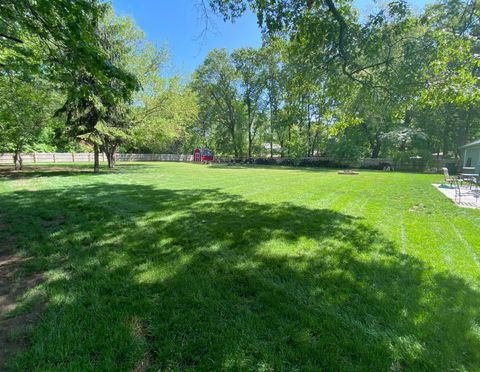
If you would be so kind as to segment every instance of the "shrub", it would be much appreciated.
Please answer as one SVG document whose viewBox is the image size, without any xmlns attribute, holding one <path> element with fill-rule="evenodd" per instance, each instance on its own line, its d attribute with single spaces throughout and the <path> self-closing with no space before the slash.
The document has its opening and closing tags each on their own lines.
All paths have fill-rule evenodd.
<svg viewBox="0 0 480 372">
<path fill-rule="evenodd" d="M 421 172 L 428 168 L 434 162 L 434 158 L 430 151 L 426 150 L 408 150 L 410 151 L 400 152 L 396 153 L 394 157 L 394 165 L 396 169 L 401 170 L 412 171 L 416 171 Z"/>
<path fill-rule="evenodd" d="M 256 158 L 254 161 L 255 164 L 264 165 L 276 165 L 277 163 L 276 159 L 274 158 Z"/>
</svg>

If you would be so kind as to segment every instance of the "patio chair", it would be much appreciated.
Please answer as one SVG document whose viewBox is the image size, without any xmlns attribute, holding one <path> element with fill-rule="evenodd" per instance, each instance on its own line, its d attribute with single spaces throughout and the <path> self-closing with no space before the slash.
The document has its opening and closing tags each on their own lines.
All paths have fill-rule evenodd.
<svg viewBox="0 0 480 372">
<path fill-rule="evenodd" d="M 480 176 L 468 182 L 469 188 L 465 187 L 462 190 L 462 186 L 464 183 L 464 179 L 459 178 L 454 182 L 455 188 L 455 203 L 460 205 L 462 202 L 462 197 L 467 197 L 466 205 L 473 206 L 473 197 L 475 200 L 475 205 L 477 205 L 480 198 Z"/>
<path fill-rule="evenodd" d="M 455 188 L 455 203 L 459 204 L 461 203 L 462 193 L 462 180 L 455 177 L 455 178 L 452 182 Z"/>
<path fill-rule="evenodd" d="M 478 175 L 476 175 L 473 171 L 468 169 L 469 173 L 462 173 L 459 177 L 469 188 L 471 191 L 473 188 L 477 188 L 478 182 Z"/>
<path fill-rule="evenodd" d="M 457 182 L 458 182 L 458 178 L 454 176 L 450 176 L 449 173 L 448 168 L 444 167 L 442 168 L 444 176 L 444 181 L 450 185 L 450 187 L 456 186 Z"/>
<path fill-rule="evenodd" d="M 472 182 L 472 186 L 475 192 L 478 193 L 480 192 L 480 173 Z"/>
</svg>

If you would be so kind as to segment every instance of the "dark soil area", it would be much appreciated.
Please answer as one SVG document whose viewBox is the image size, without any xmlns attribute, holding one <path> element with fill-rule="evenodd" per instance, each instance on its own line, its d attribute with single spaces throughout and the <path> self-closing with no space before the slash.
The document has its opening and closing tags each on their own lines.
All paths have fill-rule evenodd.
<svg viewBox="0 0 480 372">
<path fill-rule="evenodd" d="M 39 284 L 42 280 L 42 276 L 39 274 L 28 276 L 20 275 L 18 268 L 22 261 L 27 259 L 12 252 L 15 242 L 15 238 L 11 237 L 0 241 L 0 370 L 3 370 L 7 359 L 14 355 L 16 351 L 22 349 L 25 345 L 25 339 L 24 334 L 26 327 L 36 321 L 40 314 L 41 310 L 41 306 L 36 306 L 28 311 L 19 313 L 18 315 L 12 313 L 20 303 L 19 299 L 25 292 Z M 6 228 L 0 218 L 0 230 Z"/>
</svg>

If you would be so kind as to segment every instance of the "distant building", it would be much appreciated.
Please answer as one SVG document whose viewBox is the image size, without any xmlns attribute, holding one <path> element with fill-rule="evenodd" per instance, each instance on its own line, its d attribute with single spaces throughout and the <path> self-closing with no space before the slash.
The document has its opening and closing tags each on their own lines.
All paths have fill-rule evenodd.
<svg viewBox="0 0 480 372">
<path fill-rule="evenodd" d="M 475 167 L 475 173 L 480 173 L 480 139 L 473 142 L 467 144 L 461 147 L 462 155 L 463 167 Z"/>
<path fill-rule="evenodd" d="M 278 144 L 273 143 L 272 145 L 272 149 L 275 151 L 279 151 L 281 150 L 281 146 Z M 263 146 L 265 150 L 270 150 L 270 145 L 271 147 L 270 143 L 263 143 Z"/>
<path fill-rule="evenodd" d="M 448 151 L 445 157 L 443 153 L 444 152 L 432 153 L 432 157 L 433 156 L 438 159 L 452 159 L 456 156 L 455 155 L 453 151 Z"/>
</svg>

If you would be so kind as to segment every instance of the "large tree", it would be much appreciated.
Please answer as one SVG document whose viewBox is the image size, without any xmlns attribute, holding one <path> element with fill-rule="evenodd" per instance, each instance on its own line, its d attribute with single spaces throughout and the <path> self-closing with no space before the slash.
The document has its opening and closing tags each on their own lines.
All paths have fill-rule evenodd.
<svg viewBox="0 0 480 372">
<path fill-rule="evenodd" d="M 239 77 L 242 96 L 246 111 L 248 150 L 248 158 L 252 158 L 253 141 L 254 141 L 261 122 L 260 115 L 265 107 L 263 98 L 266 84 L 266 74 L 264 70 L 263 55 L 259 50 L 252 48 L 241 48 L 235 50 L 232 54 L 232 59 L 237 71 Z"/>
<path fill-rule="evenodd" d="M 22 153 L 26 147 L 34 145 L 41 133 L 44 127 L 51 118 L 56 108 L 59 104 L 59 97 L 49 84 L 45 81 L 38 78 L 31 80 L 27 82 L 11 73 L 8 74 L 4 73 L 0 78 L 0 148 L 14 153 L 14 163 L 16 169 L 23 169 Z"/>
<path fill-rule="evenodd" d="M 208 113 L 208 115 L 214 126 L 213 130 L 217 132 L 219 140 L 218 145 L 224 151 L 231 150 L 236 158 L 242 155 L 242 143 L 243 141 L 241 127 L 242 123 L 241 116 L 243 107 L 239 99 L 238 84 L 238 74 L 234 65 L 228 53 L 225 49 L 215 49 L 210 52 L 202 65 L 196 70 L 193 80 L 193 86 L 200 98 L 200 110 Z M 224 146 L 220 145 L 226 138 L 228 142 Z"/>
<path fill-rule="evenodd" d="M 97 27 L 97 36 L 103 53 L 114 67 L 123 71 L 133 77 L 138 84 L 131 87 L 130 91 L 125 91 L 126 95 L 116 94 L 118 90 L 123 91 L 125 87 L 119 79 L 110 79 L 105 90 L 103 82 L 85 70 L 78 70 L 75 75 L 75 85 L 69 87 L 67 102 L 59 112 L 66 114 L 69 131 L 71 136 L 79 136 L 93 143 L 95 156 L 94 170 L 99 171 L 99 151 L 104 151 L 107 156 L 109 169 L 115 165 L 115 153 L 120 145 L 129 139 L 132 126 L 141 121 L 135 114 L 140 103 L 143 109 L 150 102 L 146 102 L 147 98 L 156 95 L 155 91 L 159 88 L 159 76 L 160 68 L 166 58 L 165 51 L 156 48 L 150 43 L 145 40 L 145 35 L 130 18 L 126 17 L 117 18 L 110 8 L 103 16 Z M 146 110 L 154 111 L 158 107 L 150 108 Z M 149 114 L 142 113 L 143 119 Z"/>
<path fill-rule="evenodd" d="M 132 118 L 134 125 L 132 129 L 132 141 L 127 147 L 133 151 L 178 153 L 185 150 L 189 154 L 193 147 L 197 145 L 196 141 L 194 128 L 199 124 L 197 95 L 177 77 L 169 79 L 167 85 L 155 91 L 154 95 L 145 96 L 141 104 L 132 108 Z"/>
<path fill-rule="evenodd" d="M 281 39 L 275 39 L 271 38 L 266 40 L 265 44 L 261 50 L 265 84 L 265 93 L 267 97 L 268 110 L 269 130 L 265 137 L 268 139 L 270 150 L 270 157 L 273 158 L 273 148 L 274 134 L 279 126 L 279 114 L 282 96 L 281 94 L 283 87 L 282 72 L 280 64 L 281 50 L 283 43 Z"/>
</svg>

